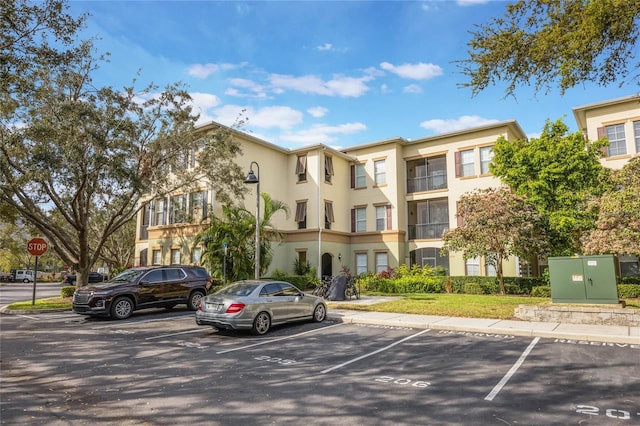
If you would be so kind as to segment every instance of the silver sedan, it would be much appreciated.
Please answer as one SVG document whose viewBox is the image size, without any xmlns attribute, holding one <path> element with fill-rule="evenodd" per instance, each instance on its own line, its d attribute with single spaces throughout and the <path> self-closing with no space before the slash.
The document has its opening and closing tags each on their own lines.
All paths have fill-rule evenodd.
<svg viewBox="0 0 640 426">
<path fill-rule="evenodd" d="M 262 335 L 268 332 L 272 325 L 276 325 L 294 321 L 309 320 L 320 322 L 326 318 L 327 309 L 324 301 L 320 298 L 303 292 L 291 284 L 283 281 L 263 280 L 246 280 L 236 282 L 202 299 L 200 306 L 196 312 L 196 324 L 201 325 L 207 325 L 221 329 L 250 330 L 253 334 Z"/>
</svg>

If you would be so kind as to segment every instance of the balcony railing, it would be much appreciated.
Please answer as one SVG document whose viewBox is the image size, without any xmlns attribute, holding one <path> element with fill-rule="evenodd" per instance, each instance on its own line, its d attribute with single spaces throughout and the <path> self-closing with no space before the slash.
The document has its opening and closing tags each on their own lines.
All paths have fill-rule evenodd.
<svg viewBox="0 0 640 426">
<path fill-rule="evenodd" d="M 407 192 L 410 193 L 434 190 L 447 188 L 447 179 L 445 174 L 441 175 L 423 176 L 409 178 L 407 180 Z"/>
<path fill-rule="evenodd" d="M 449 223 L 432 223 L 428 224 L 424 224 L 408 225 L 408 236 L 409 240 L 422 239 L 441 239 L 443 235 L 449 228 Z"/>
</svg>

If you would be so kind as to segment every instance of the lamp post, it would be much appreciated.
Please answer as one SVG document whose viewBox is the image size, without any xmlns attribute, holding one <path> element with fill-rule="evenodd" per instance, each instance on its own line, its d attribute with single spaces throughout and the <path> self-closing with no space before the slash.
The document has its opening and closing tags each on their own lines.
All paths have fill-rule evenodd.
<svg viewBox="0 0 640 426">
<path fill-rule="evenodd" d="M 253 161 L 250 164 L 250 169 L 244 182 L 248 184 L 257 184 L 257 188 L 256 192 L 257 196 L 256 201 L 256 216 L 255 214 L 256 222 L 255 249 L 255 278 L 257 281 L 260 277 L 260 228 L 259 230 L 260 222 L 260 193 L 259 170 L 259 166 L 257 162 Z M 257 166 L 256 167 L 256 174 L 254 174 L 253 169 L 253 165 Z"/>
</svg>

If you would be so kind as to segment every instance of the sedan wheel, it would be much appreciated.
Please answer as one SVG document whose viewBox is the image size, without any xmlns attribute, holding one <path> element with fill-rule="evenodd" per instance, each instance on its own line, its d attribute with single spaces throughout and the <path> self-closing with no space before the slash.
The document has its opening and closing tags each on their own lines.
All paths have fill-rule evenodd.
<svg viewBox="0 0 640 426">
<path fill-rule="evenodd" d="M 314 310 L 313 315 L 313 321 L 316 322 L 323 322 L 326 317 L 326 307 L 322 304 L 318 304 Z"/>
<path fill-rule="evenodd" d="M 132 302 L 129 298 L 125 297 L 118 298 L 112 303 L 110 313 L 111 311 L 111 317 L 120 320 L 125 319 L 131 316 L 134 308 Z"/>
<path fill-rule="evenodd" d="M 264 312 L 260 312 L 254 320 L 253 325 L 251 332 L 255 335 L 263 335 L 269 331 L 271 324 L 271 319 L 268 313 Z"/>
</svg>

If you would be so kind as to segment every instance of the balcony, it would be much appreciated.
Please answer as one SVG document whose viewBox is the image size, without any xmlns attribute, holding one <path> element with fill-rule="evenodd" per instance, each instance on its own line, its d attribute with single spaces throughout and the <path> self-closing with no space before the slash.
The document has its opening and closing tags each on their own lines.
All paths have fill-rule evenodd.
<svg viewBox="0 0 640 426">
<path fill-rule="evenodd" d="M 408 225 L 408 240 L 423 239 L 441 239 L 444 233 L 449 230 L 449 223 L 428 223 L 422 224 Z"/>
<path fill-rule="evenodd" d="M 411 177 L 407 179 L 407 192 L 411 193 L 443 189 L 447 189 L 447 181 L 446 174 L 437 174 L 439 175 L 423 176 Z"/>
</svg>

